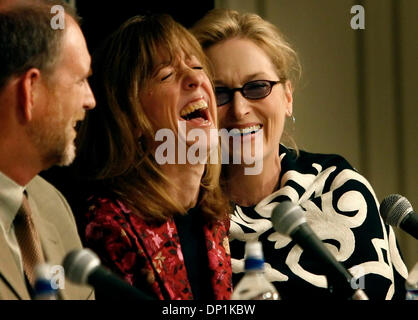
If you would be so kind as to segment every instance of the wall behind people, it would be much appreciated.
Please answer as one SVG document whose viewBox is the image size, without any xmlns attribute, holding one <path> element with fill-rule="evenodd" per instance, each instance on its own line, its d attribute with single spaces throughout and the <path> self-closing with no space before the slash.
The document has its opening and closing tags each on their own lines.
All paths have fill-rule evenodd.
<svg viewBox="0 0 418 320">
<path fill-rule="evenodd" d="M 214 6 L 254 12 L 276 24 L 288 38 L 300 55 L 304 73 L 294 95 L 295 135 L 298 146 L 309 151 L 341 154 L 351 162 L 371 183 L 380 201 L 389 194 L 398 193 L 406 196 L 417 211 L 418 205 L 418 156 L 416 123 L 418 123 L 418 112 L 416 87 L 418 70 L 416 31 L 418 27 L 418 2 L 410 0 L 385 0 L 373 1 L 351 0 L 297 0 L 216 0 Z M 404 232 L 396 229 L 403 255 L 409 270 L 418 260 L 417 241 Z M 354 16 L 350 11 L 354 5 L 363 5 L 365 29 L 352 29 L 351 21 Z"/>
</svg>

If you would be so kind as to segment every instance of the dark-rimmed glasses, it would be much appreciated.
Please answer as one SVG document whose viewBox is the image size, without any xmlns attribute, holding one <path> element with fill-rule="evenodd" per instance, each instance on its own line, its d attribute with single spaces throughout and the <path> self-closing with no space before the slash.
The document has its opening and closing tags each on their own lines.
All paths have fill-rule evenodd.
<svg viewBox="0 0 418 320">
<path fill-rule="evenodd" d="M 232 101 L 235 92 L 237 91 L 241 92 L 242 96 L 248 99 L 255 100 L 264 98 L 268 96 L 271 92 L 274 85 L 278 83 L 284 82 L 285 79 L 279 79 L 278 81 L 262 80 L 256 80 L 245 83 L 241 88 L 215 87 L 215 94 L 218 107 L 222 106 Z"/>
</svg>

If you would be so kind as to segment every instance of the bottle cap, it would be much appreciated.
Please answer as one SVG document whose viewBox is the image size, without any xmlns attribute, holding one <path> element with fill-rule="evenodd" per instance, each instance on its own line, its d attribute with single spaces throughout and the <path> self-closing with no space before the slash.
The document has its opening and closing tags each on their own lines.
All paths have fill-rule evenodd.
<svg viewBox="0 0 418 320">
<path fill-rule="evenodd" d="M 264 259 L 262 247 L 262 243 L 258 241 L 247 241 L 245 247 L 245 270 L 263 269 L 264 267 Z"/>
<path fill-rule="evenodd" d="M 245 255 L 247 259 L 249 257 L 259 259 L 264 259 L 263 255 L 262 244 L 260 241 L 247 241 L 245 247 Z"/>
<path fill-rule="evenodd" d="M 34 270 L 35 276 L 38 280 L 40 278 L 45 279 L 50 279 L 51 277 L 50 268 L 51 270 L 51 265 L 47 263 L 43 263 L 35 266 Z"/>
</svg>

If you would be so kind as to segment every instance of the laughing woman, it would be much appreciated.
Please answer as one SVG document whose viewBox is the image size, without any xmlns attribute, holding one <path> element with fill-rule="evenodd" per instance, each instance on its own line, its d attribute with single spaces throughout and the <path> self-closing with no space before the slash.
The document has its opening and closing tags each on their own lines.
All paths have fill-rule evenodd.
<svg viewBox="0 0 418 320">
<path fill-rule="evenodd" d="M 370 299 L 404 299 L 405 291 L 403 286 L 407 271 L 397 247 L 394 231 L 383 224 L 378 211 L 378 203 L 373 190 L 369 183 L 342 156 L 309 153 L 285 146 L 285 120 L 293 115 L 293 86 L 300 69 L 296 52 L 289 45 L 275 26 L 254 14 L 242 14 L 228 10 L 213 10 L 194 26 L 193 31 L 203 47 L 213 66 L 220 128 L 241 132 L 242 147 L 249 146 L 255 149 L 257 137 L 263 140 L 263 149 L 254 158 L 263 162 L 262 171 L 256 175 L 245 174 L 246 162 L 224 165 L 223 174 L 226 195 L 237 205 L 231 218 L 230 239 L 234 284 L 243 276 L 244 243 L 255 239 L 262 242 L 265 256 L 267 277 L 274 283 L 283 299 L 325 299 L 342 298 L 327 290 L 328 282 L 324 275 L 323 268 L 316 257 L 304 252 L 288 237 L 275 233 L 270 218 L 274 207 L 284 201 L 291 201 L 305 209 L 307 222 L 339 261 L 360 279 L 356 284 L 366 292 Z"/>
<path fill-rule="evenodd" d="M 195 161 L 191 154 L 202 160 L 202 155 L 210 155 L 212 150 L 217 151 L 217 139 L 210 139 L 210 132 L 217 129 L 216 101 L 211 83 L 206 72 L 205 56 L 195 38 L 167 14 L 148 17 L 137 16 L 130 19 L 108 38 L 93 65 L 95 72 L 93 84 L 98 103 L 95 113 L 90 115 L 81 129 L 79 141 L 79 155 L 77 165 L 81 175 L 90 177 L 91 193 L 88 212 L 83 222 L 85 244 L 98 254 L 104 264 L 134 286 L 154 294 L 160 299 L 228 299 L 231 293 L 231 268 L 227 236 L 228 224 L 228 203 L 221 194 L 218 183 L 221 166 L 207 164 L 203 161 Z M 193 132 L 200 132 L 199 139 L 185 139 Z"/>
</svg>

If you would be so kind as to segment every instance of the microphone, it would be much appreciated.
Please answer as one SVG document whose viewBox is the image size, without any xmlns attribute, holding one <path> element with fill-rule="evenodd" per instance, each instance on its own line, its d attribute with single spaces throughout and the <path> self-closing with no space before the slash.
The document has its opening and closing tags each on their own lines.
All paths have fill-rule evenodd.
<svg viewBox="0 0 418 320">
<path fill-rule="evenodd" d="M 418 214 L 414 212 L 411 204 L 405 197 L 398 194 L 393 194 L 388 196 L 381 202 L 380 209 L 380 213 L 385 223 L 392 226 L 399 227 L 411 235 L 416 239 L 418 239 Z"/>
<path fill-rule="evenodd" d="M 326 247 L 309 226 L 306 221 L 305 213 L 301 207 L 289 201 L 283 201 L 273 211 L 271 219 L 275 230 L 280 233 L 291 237 L 302 249 L 315 255 L 323 264 L 326 268 L 325 272 L 329 282 L 333 283 L 335 287 L 344 298 L 355 300 L 369 300 L 364 291 L 353 286 L 354 281 L 353 277 L 343 265 L 337 261 L 330 251 Z M 333 290 L 331 285 L 331 290 Z"/>
<path fill-rule="evenodd" d="M 94 287 L 96 292 L 100 293 L 102 299 L 115 300 L 155 300 L 154 298 L 132 286 L 102 266 L 99 257 L 92 251 L 86 248 L 70 251 L 64 259 L 63 264 L 66 277 L 71 281 L 78 284 L 88 284 Z"/>
</svg>

